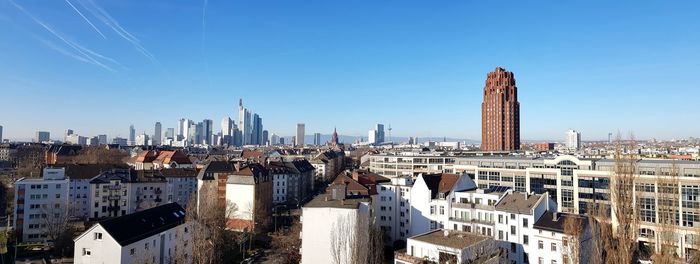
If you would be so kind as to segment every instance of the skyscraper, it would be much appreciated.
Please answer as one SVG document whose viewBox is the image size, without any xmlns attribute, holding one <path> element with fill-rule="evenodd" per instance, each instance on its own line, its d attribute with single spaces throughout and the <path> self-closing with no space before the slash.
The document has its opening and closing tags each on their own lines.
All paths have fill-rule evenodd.
<svg viewBox="0 0 700 264">
<path fill-rule="evenodd" d="M 313 144 L 316 146 L 322 145 L 321 144 L 321 134 L 319 133 L 314 133 L 314 140 Z"/>
<path fill-rule="evenodd" d="M 3 134 L 2 136 L 3 132 L 3 126 L 0 126 L 0 143 L 4 142 L 3 141 Z"/>
<path fill-rule="evenodd" d="M 233 122 L 230 117 L 224 117 L 221 122 L 221 128 L 222 144 L 227 145 L 233 144 L 232 139 Z"/>
<path fill-rule="evenodd" d="M 253 114 L 252 120 L 253 120 L 252 125 L 251 136 L 251 140 L 248 144 L 257 145 L 263 145 L 263 129 L 262 118 L 257 114 Z"/>
<path fill-rule="evenodd" d="M 244 108 L 243 103 L 241 98 L 239 104 L 239 128 L 241 131 L 241 144 L 246 145 L 251 144 L 252 138 L 252 133 L 251 114 L 248 109 Z"/>
<path fill-rule="evenodd" d="M 520 136 L 519 103 L 517 97 L 517 89 L 515 79 L 513 74 L 498 66 L 493 72 L 488 72 L 484 90 L 484 100 L 482 104 L 482 136 L 481 149 L 485 151 L 507 151 L 518 150 L 520 147 Z"/>
<path fill-rule="evenodd" d="M 305 124 L 301 123 L 298 123 L 297 126 L 296 132 L 296 136 L 295 145 L 298 146 L 304 146 L 305 144 L 304 140 L 305 134 Z"/>
<path fill-rule="evenodd" d="M 573 150 L 579 150 L 581 146 L 581 134 L 575 130 L 568 130 L 566 133 L 566 145 L 568 149 Z"/>
<path fill-rule="evenodd" d="M 156 122 L 155 125 L 154 131 L 154 135 L 152 140 L 154 145 L 156 146 L 161 145 L 162 133 L 162 126 L 160 122 Z"/>
<path fill-rule="evenodd" d="M 165 132 L 164 138 L 169 139 L 174 139 L 174 133 L 175 129 L 173 128 L 167 128 Z"/>
<path fill-rule="evenodd" d="M 208 119 L 204 119 L 202 123 L 202 133 L 201 138 L 202 142 L 200 143 L 204 144 L 213 145 L 213 137 L 212 139 L 213 133 L 213 121 Z"/>
<path fill-rule="evenodd" d="M 131 146 L 135 145 L 136 141 L 136 138 L 135 129 L 132 123 L 129 128 L 129 140 L 128 144 Z"/>
<path fill-rule="evenodd" d="M 371 144 L 377 144 L 377 130 L 372 129 L 374 130 L 368 130 L 368 143 Z"/>
<path fill-rule="evenodd" d="M 68 136 L 72 135 L 75 132 L 71 129 L 66 129 L 65 131 L 64 138 L 64 142 L 67 142 L 68 140 Z"/>
<path fill-rule="evenodd" d="M 275 145 L 279 144 L 279 139 L 281 138 L 274 133 L 272 133 L 270 137 L 270 145 Z"/>
<path fill-rule="evenodd" d="M 43 142 L 50 141 L 50 133 L 45 131 L 37 131 L 36 134 L 36 142 L 40 143 Z"/>
<path fill-rule="evenodd" d="M 269 132 L 267 130 L 263 130 L 262 135 L 262 145 L 268 145 L 269 143 Z"/>
<path fill-rule="evenodd" d="M 376 142 L 377 144 L 384 143 L 385 141 L 385 136 L 384 125 L 382 124 L 376 124 L 376 129 L 375 127 L 376 133 Z"/>
<path fill-rule="evenodd" d="M 175 139 L 179 141 L 186 140 L 189 134 L 189 129 L 192 123 L 192 121 L 191 120 L 183 118 L 179 120 L 178 125 L 177 138 Z"/>
</svg>

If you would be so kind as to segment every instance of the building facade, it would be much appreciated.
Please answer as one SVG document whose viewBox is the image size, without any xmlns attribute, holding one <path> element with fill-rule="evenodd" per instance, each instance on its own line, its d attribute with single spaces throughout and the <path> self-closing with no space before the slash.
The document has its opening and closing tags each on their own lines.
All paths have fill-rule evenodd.
<svg viewBox="0 0 700 264">
<path fill-rule="evenodd" d="M 520 149 L 520 132 L 519 105 L 514 75 L 501 67 L 497 67 L 493 72 L 488 73 L 484 90 L 484 100 L 482 104 L 482 136 L 481 149 L 485 151 L 495 151 L 516 150 Z"/>
</svg>

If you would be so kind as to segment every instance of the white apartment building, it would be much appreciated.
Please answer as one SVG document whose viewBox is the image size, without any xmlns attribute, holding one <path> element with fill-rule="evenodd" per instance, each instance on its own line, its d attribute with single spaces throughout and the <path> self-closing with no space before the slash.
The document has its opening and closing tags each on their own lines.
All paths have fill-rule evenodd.
<svg viewBox="0 0 700 264">
<path fill-rule="evenodd" d="M 591 243 L 591 234 L 586 218 L 575 214 L 570 214 L 547 211 L 535 222 L 532 243 L 530 246 L 530 252 L 537 252 L 533 258 L 538 262 L 531 262 L 532 263 L 553 264 L 572 263 L 568 256 L 573 245 L 570 246 L 573 240 L 569 238 L 565 231 L 566 220 L 570 218 L 575 218 L 577 222 L 581 224 L 581 235 L 578 239 L 579 243 L 579 263 L 588 263 Z"/>
<path fill-rule="evenodd" d="M 581 147 L 581 134 L 575 130 L 568 130 L 566 133 L 566 143 L 565 141 L 566 147 L 570 150 L 575 151 L 580 149 Z"/>
<path fill-rule="evenodd" d="M 497 186 L 487 189 L 478 189 L 455 192 L 454 200 L 451 205 L 449 228 L 465 232 L 471 232 L 491 237 L 495 237 L 496 204 L 506 196 L 512 192 L 509 188 Z"/>
<path fill-rule="evenodd" d="M 419 175 L 414 183 L 410 193 L 410 197 L 411 215 L 409 236 L 421 234 L 431 230 L 442 229 L 448 224 L 451 213 L 451 205 L 454 199 L 456 192 L 475 189 L 477 185 L 466 175 L 460 175 L 444 173 L 440 174 L 423 174 Z"/>
<path fill-rule="evenodd" d="M 410 229 L 411 207 L 410 198 L 413 185 L 413 179 L 409 176 L 404 176 L 400 177 L 393 177 L 390 182 L 378 183 L 377 190 L 378 195 L 372 197 L 372 202 L 375 214 L 375 221 L 386 234 L 388 242 L 392 243 L 398 240 L 404 240 L 409 237 Z"/>
<path fill-rule="evenodd" d="M 535 232 L 533 228 L 534 223 L 547 211 L 556 211 L 556 206 L 546 193 L 543 195 L 535 195 L 520 193 L 511 193 L 504 196 L 495 206 L 495 213 L 496 217 L 494 234 L 496 239 L 501 242 L 509 243 L 508 258 L 517 262 L 522 262 L 537 263 L 536 260 L 544 254 L 552 254 L 548 252 L 544 253 L 538 249 L 533 249 L 534 238 Z"/>
<path fill-rule="evenodd" d="M 345 196 L 345 190 L 340 190 L 327 194 L 319 195 L 308 203 L 302 208 L 302 217 L 301 215 L 302 228 L 301 237 L 302 243 L 300 251 L 302 257 L 301 264 L 329 263 L 332 259 L 332 245 L 342 240 L 347 240 L 347 237 L 356 236 L 350 232 L 360 232 L 358 228 L 369 228 L 369 222 L 365 225 L 358 224 L 358 219 L 369 219 L 370 215 L 370 198 Z M 348 259 L 346 263 L 354 263 L 352 259 Z"/>
<path fill-rule="evenodd" d="M 417 264 L 429 262 L 434 263 L 445 263 L 449 264 L 468 263 L 499 263 L 499 258 L 500 250 L 495 249 L 493 238 L 472 233 L 450 230 L 433 230 L 426 233 L 417 235 L 408 239 L 405 252 L 401 251 L 395 253 L 394 264 Z"/>
<path fill-rule="evenodd" d="M 74 263 L 79 264 L 104 263 L 124 264 L 151 263 L 187 263 L 192 253 L 191 235 L 185 222 L 185 210 L 176 203 L 169 203 L 163 205 L 131 214 L 102 221 L 94 225 L 75 239 Z"/>
<path fill-rule="evenodd" d="M 41 242 L 47 239 L 48 226 L 58 221 L 55 219 L 65 219 L 70 213 L 70 207 L 68 201 L 68 181 L 65 177 L 65 169 L 61 168 L 45 168 L 43 171 L 43 177 L 36 179 L 22 178 L 15 182 L 15 212 L 13 220 L 13 225 L 21 238 L 23 242 Z"/>
<path fill-rule="evenodd" d="M 96 219 L 121 216 L 154 207 L 164 203 L 164 197 L 167 186 L 166 180 L 162 176 L 152 175 L 145 175 L 147 171 L 134 171 L 119 169 L 104 172 L 90 180 L 90 217 Z"/>
</svg>

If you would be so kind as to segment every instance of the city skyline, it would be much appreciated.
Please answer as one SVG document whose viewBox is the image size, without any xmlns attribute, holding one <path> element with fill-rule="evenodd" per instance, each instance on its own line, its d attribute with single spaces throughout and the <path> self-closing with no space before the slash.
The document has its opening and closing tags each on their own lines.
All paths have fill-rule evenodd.
<svg viewBox="0 0 700 264">
<path fill-rule="evenodd" d="M 152 133 L 155 122 L 161 122 L 164 128 L 174 128 L 179 118 L 220 120 L 225 116 L 237 117 L 236 102 L 241 96 L 265 121 L 265 130 L 283 136 L 294 135 L 294 123 L 305 122 L 308 134 L 317 132 L 327 135 L 337 126 L 340 134 L 364 137 L 375 123 L 391 124 L 395 137 L 449 137 L 479 140 L 481 93 L 485 74 L 500 65 L 517 75 L 521 108 L 521 140 L 562 140 L 568 128 L 582 133 L 582 140 L 605 140 L 608 133 L 633 131 L 640 139 L 675 139 L 700 136 L 700 125 L 685 121 L 695 119 L 699 89 L 678 76 L 693 76 L 698 69 L 696 62 L 700 54 L 699 36 L 689 33 L 700 24 L 693 16 L 698 3 L 667 5 L 656 3 L 590 3 L 550 5 L 546 9 L 522 3 L 492 5 L 485 3 L 420 4 L 414 3 L 280 3 L 277 9 L 255 3 L 180 3 L 173 5 L 124 1 L 95 4 L 90 1 L 71 2 L 94 24 L 93 28 L 65 2 L 48 3 L 4 1 L 0 5 L 0 32 L 15 39 L 1 45 L 0 62 L 0 91 L 6 98 L 0 124 L 4 127 L 3 138 L 31 140 L 38 130 L 50 132 L 53 138 L 61 139 L 65 129 L 74 129 L 78 135 L 128 138 L 128 126 L 133 123 L 137 133 Z M 135 99 L 148 90 L 150 108 Z M 340 102 L 362 102 L 360 107 L 338 107 Z M 101 21 L 100 10 L 109 14 L 108 23 Z M 488 19 L 495 12 L 504 19 Z M 55 102 L 73 102 L 57 108 Z M 596 16 L 593 22 L 582 18 Z M 32 109 L 21 108 L 31 102 Z M 447 109 L 432 105 L 451 105 Z M 667 129 L 682 124 L 682 129 Z M 308 102 L 291 105 L 289 101 Z"/>
</svg>

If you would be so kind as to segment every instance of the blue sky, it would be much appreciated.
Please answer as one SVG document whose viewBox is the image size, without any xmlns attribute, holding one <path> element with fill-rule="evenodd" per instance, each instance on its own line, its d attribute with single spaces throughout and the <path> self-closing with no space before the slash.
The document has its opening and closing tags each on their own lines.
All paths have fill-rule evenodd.
<svg viewBox="0 0 700 264">
<path fill-rule="evenodd" d="M 575 3 L 516 1 L 350 1 L 196 1 L 0 0 L 0 120 L 6 138 L 31 138 L 37 130 L 49 130 L 58 139 L 67 127 L 82 135 L 127 136 L 129 124 L 134 124 L 138 132 L 152 133 L 154 122 L 161 121 L 164 127 L 175 127 L 178 118 L 212 119 L 217 125 L 226 114 L 237 119 L 238 98 L 263 117 L 265 128 L 277 134 L 292 135 L 297 122 L 305 122 L 307 133 L 331 133 L 334 126 L 344 135 L 363 135 L 377 122 L 391 124 L 395 136 L 442 136 L 480 139 L 482 91 L 486 74 L 499 65 L 515 73 L 521 105 L 521 138 L 562 140 L 565 130 L 572 128 L 581 131 L 585 140 L 606 138 L 608 132 L 632 131 L 640 138 L 670 139 L 700 135 L 698 72 L 700 68 L 700 21 L 697 17 L 698 1 L 584 1 Z"/>
</svg>

